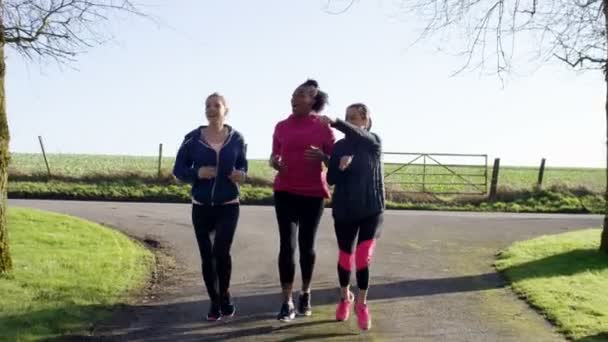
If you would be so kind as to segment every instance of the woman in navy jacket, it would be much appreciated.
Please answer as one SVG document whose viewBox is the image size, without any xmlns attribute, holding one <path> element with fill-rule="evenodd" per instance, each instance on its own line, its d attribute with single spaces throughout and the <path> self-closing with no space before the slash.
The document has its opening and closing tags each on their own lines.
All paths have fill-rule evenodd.
<svg viewBox="0 0 608 342">
<path fill-rule="evenodd" d="M 176 157 L 173 173 L 179 180 L 191 184 L 192 210 L 192 219 L 202 262 L 203 279 L 211 302 L 207 320 L 214 321 L 235 315 L 235 309 L 229 290 L 232 266 L 230 251 L 239 218 L 239 184 L 245 181 L 248 165 L 246 158 L 246 146 L 242 135 L 224 122 L 228 110 L 225 99 L 221 94 L 213 93 L 206 99 L 206 117 L 209 125 L 199 127 L 186 135 Z"/>
</svg>

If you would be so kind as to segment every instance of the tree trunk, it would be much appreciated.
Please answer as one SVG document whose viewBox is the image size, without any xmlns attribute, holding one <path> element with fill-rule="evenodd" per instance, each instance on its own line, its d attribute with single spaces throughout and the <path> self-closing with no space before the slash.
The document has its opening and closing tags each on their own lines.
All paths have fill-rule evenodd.
<svg viewBox="0 0 608 342">
<path fill-rule="evenodd" d="M 605 204 L 604 209 L 604 215 L 603 228 L 601 236 L 600 250 L 608 254 L 608 63 L 604 67 L 604 72 L 606 87 L 606 101 L 605 105 L 606 123 L 606 140 L 607 147 L 606 156 L 606 187 L 604 195 Z M 605 23 L 604 24 L 605 28 L 608 29 L 608 0 L 603 0 L 603 11 Z M 605 30 L 604 34 L 607 41 L 608 41 L 608 30 Z"/>
<path fill-rule="evenodd" d="M 7 204 L 7 184 L 8 178 L 7 176 L 9 156 L 9 132 L 6 111 L 5 89 L 4 85 L 5 81 L 5 70 L 4 46 L 5 48 L 2 25 L 0 21 L 0 274 L 10 271 L 12 267 L 12 262 L 9 249 L 6 212 Z M 0 6 L 2 6 L 2 1 L 0 0 Z"/>
<path fill-rule="evenodd" d="M 607 91 L 606 102 L 606 109 L 605 107 L 606 113 L 607 137 L 607 152 L 606 159 L 607 157 L 606 176 L 606 187 L 604 195 L 605 204 L 604 209 L 604 215 L 603 228 L 601 236 L 600 250 L 608 254 L 608 73 L 606 76 L 606 87 Z"/>
<path fill-rule="evenodd" d="M 607 157 L 606 172 L 606 187 L 604 195 L 605 204 L 604 209 L 604 215 L 603 228 L 601 236 L 600 250 L 608 254 L 608 73 L 606 76 L 606 87 L 607 91 L 606 102 L 606 106 L 605 110 L 606 110 L 607 140 L 607 152 L 606 159 Z"/>
<path fill-rule="evenodd" d="M 608 216 L 604 215 L 603 229 L 602 231 L 600 249 L 603 252 L 608 253 Z"/>
<path fill-rule="evenodd" d="M 605 204 L 604 209 L 604 215 L 603 228 L 601 236 L 600 250 L 608 254 L 608 73 L 605 69 L 606 95 L 606 109 L 605 107 L 606 115 L 606 130 L 607 128 L 606 137 L 607 148 L 606 157 L 606 187 L 604 195 Z M 608 21 L 608 9 L 605 8 L 604 12 L 605 12 L 607 23 Z M 608 2 L 607 0 L 603 2 Z"/>
</svg>

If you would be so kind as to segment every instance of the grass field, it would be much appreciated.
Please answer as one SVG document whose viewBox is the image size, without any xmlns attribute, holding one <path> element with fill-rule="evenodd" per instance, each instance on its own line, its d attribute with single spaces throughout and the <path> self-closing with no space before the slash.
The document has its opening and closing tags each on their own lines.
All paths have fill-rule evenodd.
<svg viewBox="0 0 608 342">
<path fill-rule="evenodd" d="M 77 178 L 93 175 L 140 175 L 146 177 L 155 177 L 158 173 L 158 157 L 128 156 L 84 155 L 50 154 L 48 158 L 51 171 L 53 175 L 68 176 Z M 47 173 L 45 162 L 41 154 L 11 154 L 11 160 L 9 164 L 9 174 L 22 175 L 42 175 Z M 253 159 L 250 163 L 250 176 L 271 179 L 274 171 L 269 167 L 267 162 Z M 171 172 L 175 158 L 171 157 L 162 158 L 162 173 L 167 174 Z"/>
<path fill-rule="evenodd" d="M 56 155 L 48 155 L 52 175 L 72 178 L 103 177 L 110 178 L 131 177 L 154 178 L 158 172 L 158 158 L 150 157 L 71 155 Z M 475 183 L 481 190 L 485 189 L 484 183 L 490 183 L 491 167 L 488 171 L 488 180 L 485 179 L 485 168 L 456 167 L 450 168 L 459 174 L 468 174 L 462 178 L 452 175 L 449 170 L 438 166 L 427 166 L 427 174 L 433 174 L 437 176 L 426 176 L 426 183 L 446 183 L 442 185 L 427 185 L 426 190 L 433 192 L 475 191 L 473 186 L 451 185 L 457 183 Z M 547 168 L 545 175 L 544 187 L 559 186 L 570 188 L 583 188 L 599 194 L 604 190 L 606 180 L 604 169 Z M 45 176 L 46 167 L 41 154 L 12 154 L 8 172 L 13 178 L 24 177 L 31 181 L 34 176 Z M 502 167 L 499 176 L 499 186 L 515 190 L 530 189 L 535 186 L 538 176 L 538 168 Z M 404 168 L 395 174 L 391 174 L 399 165 L 387 164 L 385 168 L 389 190 L 421 190 L 421 185 L 407 184 L 401 183 L 422 183 L 422 166 L 415 165 Z M 264 160 L 251 160 L 249 173 L 252 178 L 265 181 L 267 186 L 275 173 Z M 174 159 L 167 157 L 162 160 L 162 171 L 164 175 L 170 174 Z"/>
<path fill-rule="evenodd" d="M 8 229 L 15 269 L 8 276 L 0 277 L 0 341 L 29 341 L 47 339 L 68 333 L 85 333 L 97 320 L 105 318 L 112 306 L 128 298 L 132 291 L 139 290 L 147 282 L 153 263 L 153 256 L 149 251 L 120 233 L 90 222 L 68 216 L 26 209 L 8 208 Z"/>
<path fill-rule="evenodd" d="M 573 340 L 582 342 L 608 341 L 608 272 L 608 255 L 598 252 L 601 230 L 592 229 L 536 238 L 532 240 L 516 243 L 501 253 L 496 263 L 496 267 L 503 272 L 512 284 L 513 290 L 558 326 L 558 330 Z"/>
<path fill-rule="evenodd" d="M 419 193 L 409 194 L 402 191 L 418 192 L 422 190 L 420 185 L 408 185 L 403 183 L 422 183 L 422 176 L 414 174 L 422 172 L 422 166 L 414 165 L 397 170 L 401 165 L 385 164 L 388 208 L 398 209 L 453 210 L 480 211 L 592 213 L 603 213 L 605 202 L 601 195 L 605 182 L 603 169 L 547 169 L 543 190 L 534 189 L 537 177 L 537 170 L 530 168 L 502 167 L 500 172 L 498 197 L 491 203 L 485 195 L 485 184 L 476 188 L 454 184 L 470 182 L 482 184 L 486 182 L 479 175 L 485 175 L 485 168 L 457 167 L 445 168 L 437 166 L 427 166 L 426 190 L 430 192 L 477 192 L 472 196 L 439 196 Z M 170 174 L 174 159 L 165 157 L 160 179 L 158 175 L 158 159 L 150 157 L 93 156 L 83 155 L 49 155 L 49 162 L 53 176 L 52 181 L 47 180 L 43 156 L 34 154 L 13 154 L 11 160 L 9 174 L 9 198 L 25 198 L 172 202 L 188 202 L 190 198 L 188 185 L 177 183 Z M 251 160 L 248 184 L 241 186 L 241 199 L 243 204 L 258 204 L 265 205 L 273 203 L 271 186 L 274 172 L 264 160 Z M 450 171 L 455 171 L 464 177 L 454 176 Z M 444 183 L 441 185 L 431 185 L 427 183 Z"/>
</svg>

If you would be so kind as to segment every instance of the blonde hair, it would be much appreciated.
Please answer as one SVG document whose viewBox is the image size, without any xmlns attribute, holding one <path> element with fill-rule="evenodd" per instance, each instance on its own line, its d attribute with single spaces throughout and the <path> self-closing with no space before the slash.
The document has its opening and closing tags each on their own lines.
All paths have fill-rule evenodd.
<svg viewBox="0 0 608 342">
<path fill-rule="evenodd" d="M 371 116 L 369 110 L 369 109 L 366 104 L 360 103 L 355 103 L 348 106 L 347 109 L 355 109 L 359 112 L 363 119 L 367 120 L 368 122 L 366 129 L 370 131 L 372 124 Z"/>
<path fill-rule="evenodd" d="M 206 98 L 206 102 L 210 100 L 210 99 L 215 97 L 219 98 L 223 105 L 227 107 L 227 102 L 224 96 L 218 92 L 215 92 L 211 94 Z"/>
</svg>

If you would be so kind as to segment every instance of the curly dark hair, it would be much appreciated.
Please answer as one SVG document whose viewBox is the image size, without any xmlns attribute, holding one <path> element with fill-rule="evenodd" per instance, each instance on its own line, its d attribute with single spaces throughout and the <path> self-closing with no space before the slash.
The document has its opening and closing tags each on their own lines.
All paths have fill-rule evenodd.
<svg viewBox="0 0 608 342">
<path fill-rule="evenodd" d="M 317 81 L 313 79 L 309 79 L 300 85 L 300 87 L 311 87 L 315 89 L 314 101 L 312 108 L 315 112 L 321 112 L 325 107 L 328 103 L 328 94 L 325 92 L 319 89 L 319 85 Z"/>
</svg>

